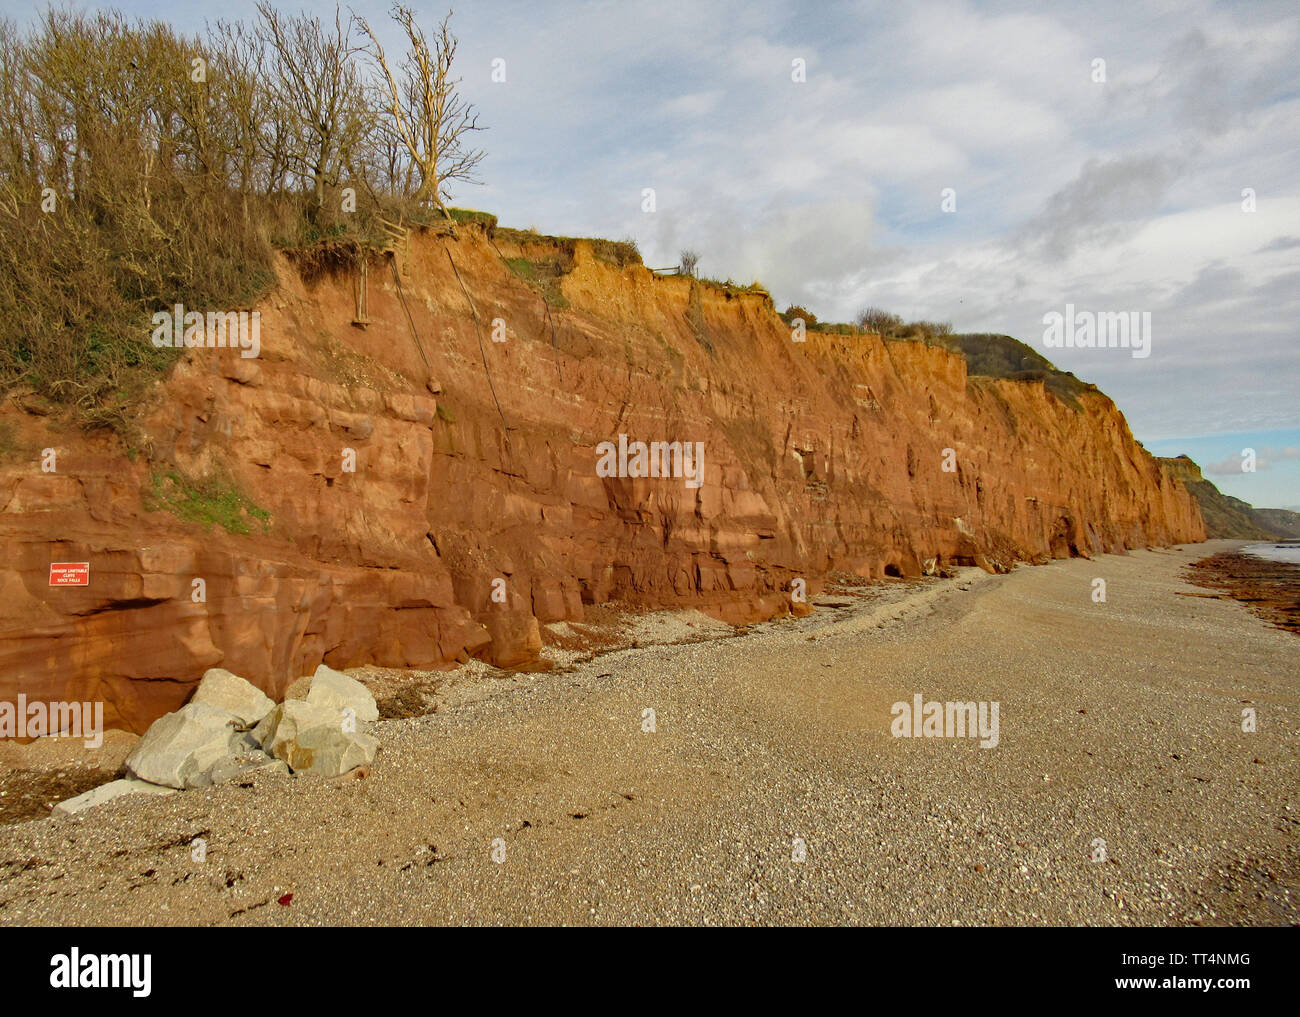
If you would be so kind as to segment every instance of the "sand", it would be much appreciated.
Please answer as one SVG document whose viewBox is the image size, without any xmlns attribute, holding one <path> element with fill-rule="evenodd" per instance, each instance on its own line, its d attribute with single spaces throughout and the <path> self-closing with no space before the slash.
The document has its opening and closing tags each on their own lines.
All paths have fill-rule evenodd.
<svg viewBox="0 0 1300 1017">
<path fill-rule="evenodd" d="M 165 798 L 126 799 L 82 815 L 0 827 L 0 923 L 391 924 L 438 923 L 659 924 L 1289 924 L 1300 920 L 1300 858 L 1296 850 L 1300 642 L 1232 601 L 1191 596 L 1182 569 L 1227 543 L 1021 568 L 1003 577 L 965 569 L 954 579 L 869 587 L 804 619 L 754 625 L 745 636 L 606 653 L 570 672 L 477 676 L 438 690 L 437 713 L 380 724 L 381 751 L 366 779 L 268 778 Z M 999 745 L 982 749 L 974 738 L 895 738 L 890 730 L 892 704 L 924 699 L 999 703 Z M 1256 710 L 1258 731 L 1242 732 L 1242 710 Z M 1106 603 L 1093 602 L 1094 578 L 1106 579 Z M 205 841 L 203 861 L 194 860 L 194 838 Z"/>
</svg>

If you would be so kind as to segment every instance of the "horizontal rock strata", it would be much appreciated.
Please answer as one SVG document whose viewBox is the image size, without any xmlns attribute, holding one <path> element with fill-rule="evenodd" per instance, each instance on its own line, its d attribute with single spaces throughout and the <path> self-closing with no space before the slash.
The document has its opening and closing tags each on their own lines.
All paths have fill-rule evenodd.
<svg viewBox="0 0 1300 1017">
<path fill-rule="evenodd" d="M 494 244 L 476 228 L 453 238 L 414 235 L 396 256 L 401 291 L 388 264 L 371 265 L 368 327 L 357 327 L 350 269 L 304 279 L 286 262 L 277 291 L 261 305 L 261 358 L 243 360 L 237 350 L 192 349 L 151 396 L 137 423 L 147 455 L 105 435 L 82 435 L 12 407 L 3 412 L 18 450 L 0 462 L 0 601 L 0 699 L 105 700 L 107 723 L 139 731 L 185 702 L 208 668 L 250 675 L 273 700 L 316 665 L 434 667 L 474 655 L 511 668 L 539 652 L 541 624 L 582 618 L 585 606 L 615 599 L 643 606 L 693 606 L 737 624 L 788 611 L 793 579 L 815 593 L 828 571 L 918 576 L 929 561 L 1001 565 L 1205 539 L 1199 511 L 1183 486 L 1137 444 L 1112 401 L 1091 389 L 1066 406 L 1039 382 L 969 377 L 963 357 L 925 344 L 811 332 L 796 343 L 765 297 L 605 263 L 583 241 L 562 252 Z M 242 535 L 154 510 L 160 473 L 217 479 L 270 515 Z M 679 477 L 600 476 L 600 444 L 627 441 L 701 443 L 702 483 L 695 488 Z M 503 259 L 562 257 L 565 269 L 550 307 Z M 50 587 L 50 562 L 91 562 L 88 587 Z M 58 449 L 57 472 L 41 472 L 40 449 Z"/>
</svg>

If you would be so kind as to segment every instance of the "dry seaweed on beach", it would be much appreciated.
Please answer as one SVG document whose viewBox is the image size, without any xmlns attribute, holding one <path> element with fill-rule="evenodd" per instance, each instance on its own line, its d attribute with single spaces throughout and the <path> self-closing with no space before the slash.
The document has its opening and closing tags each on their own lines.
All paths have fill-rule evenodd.
<svg viewBox="0 0 1300 1017">
<path fill-rule="evenodd" d="M 1187 579 L 1198 586 L 1222 591 L 1228 596 L 1245 604 L 1255 613 L 1280 628 L 1300 635 L 1300 565 L 1269 560 L 1233 550 L 1218 553 L 1188 566 Z"/>
</svg>

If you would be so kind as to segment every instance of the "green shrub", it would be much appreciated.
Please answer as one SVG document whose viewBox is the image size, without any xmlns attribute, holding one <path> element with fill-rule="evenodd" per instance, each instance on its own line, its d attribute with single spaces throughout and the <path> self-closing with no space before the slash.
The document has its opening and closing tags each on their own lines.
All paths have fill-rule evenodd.
<svg viewBox="0 0 1300 1017">
<path fill-rule="evenodd" d="M 498 221 L 497 216 L 483 211 L 455 208 L 448 208 L 448 212 L 454 222 L 461 223 L 469 223 L 483 225 L 490 235 L 495 229 Z"/>
<path fill-rule="evenodd" d="M 214 478 L 197 482 L 188 480 L 175 470 L 164 473 L 155 472 L 152 476 L 151 488 L 145 495 L 145 507 L 147 511 L 167 511 L 185 521 L 200 523 L 206 526 L 219 525 L 230 533 L 245 534 L 250 532 L 249 519 L 257 521 L 264 533 L 270 530 L 270 515 L 232 487 Z"/>
<path fill-rule="evenodd" d="M 624 268 L 630 265 L 639 265 L 644 264 L 636 241 L 632 238 L 626 238 L 620 241 L 612 241 L 601 239 L 590 239 L 594 255 L 599 259 L 620 268 Z"/>
</svg>

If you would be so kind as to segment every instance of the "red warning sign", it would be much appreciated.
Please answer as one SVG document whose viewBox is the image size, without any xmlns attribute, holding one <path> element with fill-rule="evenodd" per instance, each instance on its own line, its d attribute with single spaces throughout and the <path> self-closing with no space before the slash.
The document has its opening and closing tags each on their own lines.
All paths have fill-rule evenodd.
<svg viewBox="0 0 1300 1017">
<path fill-rule="evenodd" d="M 90 565 L 87 561 L 80 563 L 50 563 L 49 586 L 88 586 Z"/>
</svg>

